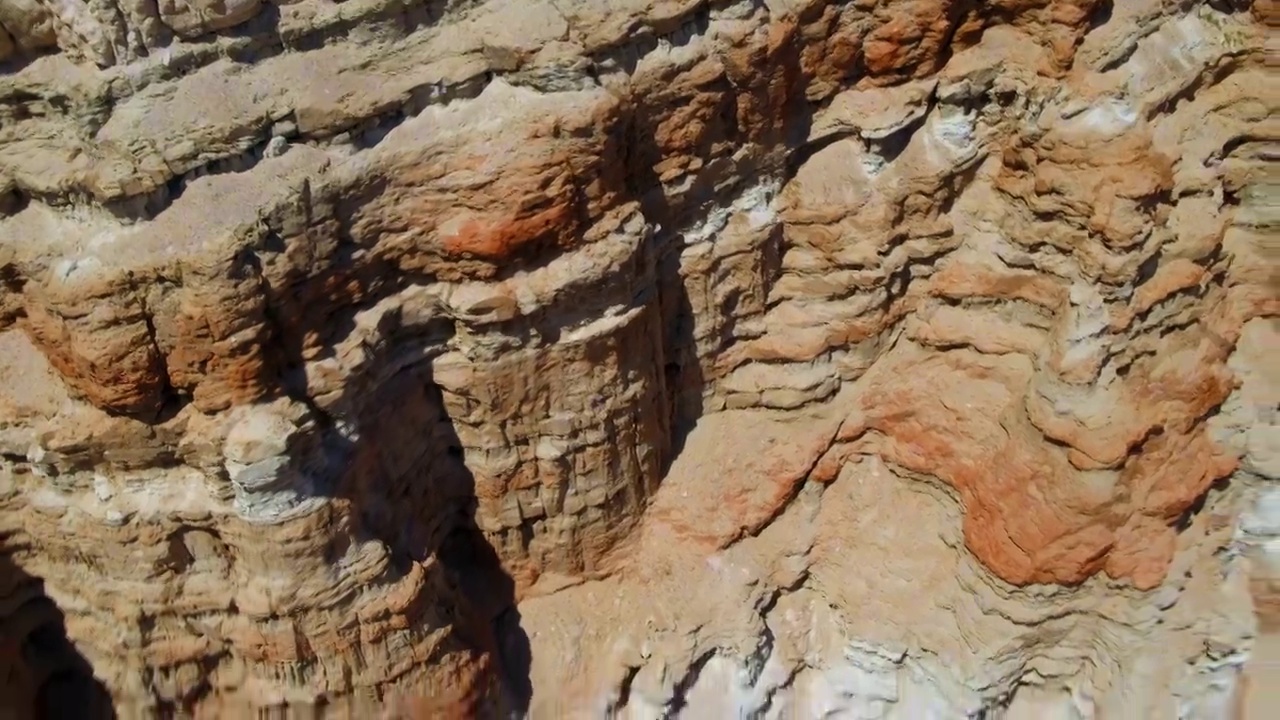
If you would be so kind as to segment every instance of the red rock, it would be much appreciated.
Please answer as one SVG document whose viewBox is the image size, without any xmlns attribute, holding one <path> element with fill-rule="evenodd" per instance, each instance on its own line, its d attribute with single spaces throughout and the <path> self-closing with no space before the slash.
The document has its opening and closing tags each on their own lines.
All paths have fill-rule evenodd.
<svg viewBox="0 0 1280 720">
<path fill-rule="evenodd" d="M 0 715 L 56 715 L 68 681 L 125 716 L 321 713 L 344 717 L 850 716 L 1021 716 L 1223 717 L 1224 693 L 1253 640 L 1249 588 L 1267 602 L 1275 450 L 1272 316 L 1280 312 L 1265 206 L 1264 10 L 1244 4 L 1076 0 L 765 2 L 491 0 L 448 9 L 300 0 L 263 16 L 260 2 L 124 4 L 8 1 L 0 16 L 0 268 Z"/>
</svg>

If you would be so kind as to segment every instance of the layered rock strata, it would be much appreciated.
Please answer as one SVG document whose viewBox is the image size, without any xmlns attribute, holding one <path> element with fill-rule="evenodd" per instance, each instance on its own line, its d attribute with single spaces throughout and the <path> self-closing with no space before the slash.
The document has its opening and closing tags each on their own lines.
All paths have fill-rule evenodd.
<svg viewBox="0 0 1280 720">
<path fill-rule="evenodd" d="M 125 716 L 242 714 L 271 708 L 336 716 L 727 717 L 1226 717 L 1242 699 L 1239 677 L 1275 589 L 1279 309 L 1271 168 L 1274 84 L 1264 54 L 1265 3 L 1082 0 L 440 1 L 159 2 L 2 0 L 0 23 L 0 457 L 0 695 L 20 717 L 71 699 Z"/>
</svg>

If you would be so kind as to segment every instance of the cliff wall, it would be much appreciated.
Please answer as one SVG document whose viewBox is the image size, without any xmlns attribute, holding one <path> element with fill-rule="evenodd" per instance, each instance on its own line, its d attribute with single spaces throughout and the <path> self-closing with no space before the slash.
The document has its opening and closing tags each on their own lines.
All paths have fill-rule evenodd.
<svg viewBox="0 0 1280 720">
<path fill-rule="evenodd" d="M 132 717 L 179 712 L 211 717 L 269 707 L 365 718 L 375 708 L 400 716 L 899 718 L 1220 718 L 1240 701 L 1240 672 L 1279 581 L 1280 469 L 1280 304 L 1273 173 L 1276 86 L 1264 50 L 1270 3 L 1148 0 L 741 0 L 297 0 L 0 0 L 0 401 L 0 693 L 20 715 L 75 696 Z"/>
</svg>

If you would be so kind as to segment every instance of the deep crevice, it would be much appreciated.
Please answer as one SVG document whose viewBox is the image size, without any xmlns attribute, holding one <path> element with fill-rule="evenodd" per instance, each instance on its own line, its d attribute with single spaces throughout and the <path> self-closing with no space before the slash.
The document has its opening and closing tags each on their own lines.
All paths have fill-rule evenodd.
<svg viewBox="0 0 1280 720">
<path fill-rule="evenodd" d="M 10 554 L 18 549 L 10 546 L 0 556 L 0 587 L 10 591 L 3 599 L 17 605 L 0 619 L 0 662 L 8 671 L 0 680 L 0 716 L 35 720 L 72 718 L 88 720 L 113 720 L 116 716 L 111 697 L 104 686 L 94 675 L 90 664 L 68 637 L 63 613 L 45 593 L 43 581 L 28 574 Z"/>
<path fill-rule="evenodd" d="M 695 658 L 683 675 L 675 685 L 672 691 L 672 696 L 666 707 L 666 713 L 668 717 L 675 717 L 687 707 L 687 694 L 695 685 L 705 667 L 717 654 L 715 648 L 704 652 Z"/>
<path fill-rule="evenodd" d="M 1174 529 L 1180 533 L 1187 531 L 1193 524 L 1196 518 L 1205 508 L 1211 496 L 1224 492 L 1231 486 L 1231 477 L 1224 477 L 1216 480 L 1201 494 L 1195 499 L 1193 503 L 1180 514 L 1173 523 Z"/>
</svg>

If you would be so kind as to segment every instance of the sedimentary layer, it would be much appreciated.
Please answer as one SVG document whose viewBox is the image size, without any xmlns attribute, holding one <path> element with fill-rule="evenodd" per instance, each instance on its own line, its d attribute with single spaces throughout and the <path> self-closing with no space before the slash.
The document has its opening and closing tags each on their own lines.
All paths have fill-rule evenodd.
<svg viewBox="0 0 1280 720">
<path fill-rule="evenodd" d="M 1244 2 L 679 0 L 160 2 L 6 0 L 0 12 L 0 432 L 0 657 L 6 702 L 21 715 L 75 694 L 133 716 L 319 707 L 328 715 L 599 717 L 1225 717 L 1257 627 L 1253 603 L 1275 603 L 1280 384 L 1271 360 L 1280 346 L 1272 169 L 1275 87 L 1262 48 L 1269 5 Z"/>
</svg>

